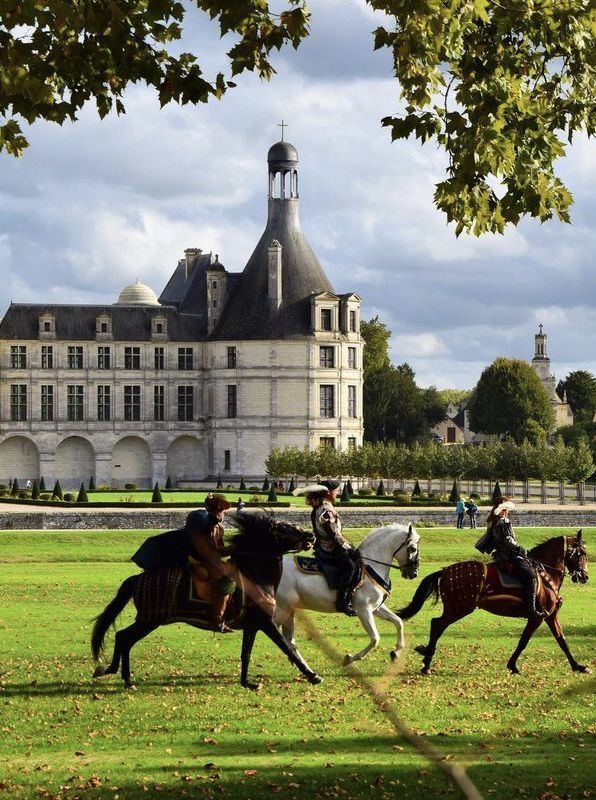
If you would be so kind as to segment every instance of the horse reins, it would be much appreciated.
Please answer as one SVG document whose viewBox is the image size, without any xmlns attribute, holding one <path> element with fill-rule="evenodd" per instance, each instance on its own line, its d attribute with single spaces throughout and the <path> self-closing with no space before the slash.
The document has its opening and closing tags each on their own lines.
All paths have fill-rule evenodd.
<svg viewBox="0 0 596 800">
<path fill-rule="evenodd" d="M 386 566 L 390 568 L 401 569 L 399 565 L 382 561 L 365 556 L 362 555 L 360 556 L 364 562 L 364 560 L 379 564 Z M 407 539 L 392 553 L 392 559 L 394 559 L 398 552 L 407 544 L 408 540 Z"/>
</svg>

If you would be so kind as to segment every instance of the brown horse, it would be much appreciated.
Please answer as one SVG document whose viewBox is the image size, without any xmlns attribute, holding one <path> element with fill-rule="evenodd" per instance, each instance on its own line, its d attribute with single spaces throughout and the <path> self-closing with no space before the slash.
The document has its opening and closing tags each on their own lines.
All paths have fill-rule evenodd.
<svg viewBox="0 0 596 800">
<path fill-rule="evenodd" d="M 228 609 L 230 615 L 226 620 L 231 627 L 243 631 L 241 654 L 241 686 L 255 690 L 259 685 L 248 681 L 248 668 L 255 637 L 258 631 L 265 633 L 312 684 L 320 683 L 321 679 L 285 641 L 273 622 L 275 611 L 274 596 L 281 577 L 283 555 L 291 551 L 301 551 L 312 545 L 312 533 L 289 523 L 279 522 L 264 514 L 238 514 L 235 521 L 241 532 L 233 536 L 227 550 L 239 573 L 238 588 Z M 96 619 L 91 640 L 92 653 L 97 663 L 94 678 L 117 673 L 120 668 L 126 687 L 134 688 L 130 670 L 130 650 L 138 642 L 161 625 L 182 622 L 204 629 L 213 630 L 211 603 L 208 598 L 192 598 L 190 570 L 179 567 L 163 567 L 131 576 L 124 581 L 113 599 Z M 99 662 L 106 634 L 131 598 L 137 609 L 137 618 L 132 624 L 116 633 L 112 660 L 107 666 Z"/>
<path fill-rule="evenodd" d="M 428 675 L 438 640 L 447 627 L 479 608 L 500 616 L 527 617 L 521 583 L 507 573 L 507 566 L 502 570 L 496 565 L 473 560 L 454 564 L 423 578 L 409 606 L 395 612 L 405 621 L 418 613 L 427 599 L 434 595 L 436 603 L 440 597 L 443 603 L 443 615 L 431 620 L 429 643 L 414 649 L 424 657 L 422 673 Z M 538 563 L 540 577 L 537 604 L 543 611 L 546 622 L 574 671 L 589 672 L 587 667 L 578 663 L 571 654 L 558 618 L 558 612 L 561 602 L 559 591 L 567 569 L 573 581 L 584 583 L 588 580 L 586 551 L 580 530 L 576 536 L 560 536 L 549 540 L 528 551 L 531 558 Z M 513 673 L 519 673 L 516 661 L 543 620 L 539 619 L 528 619 L 516 649 L 507 662 L 508 669 Z"/>
</svg>

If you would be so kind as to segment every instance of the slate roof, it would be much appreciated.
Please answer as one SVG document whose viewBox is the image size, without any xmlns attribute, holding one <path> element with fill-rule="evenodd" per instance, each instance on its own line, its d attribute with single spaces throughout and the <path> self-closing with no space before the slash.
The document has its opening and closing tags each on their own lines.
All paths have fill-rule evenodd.
<svg viewBox="0 0 596 800">
<path fill-rule="evenodd" d="M 298 199 L 286 200 L 269 199 L 269 216 L 265 230 L 260 239 L 237 283 L 230 293 L 221 318 L 211 338 L 225 340 L 293 338 L 312 335 L 311 312 L 311 295 L 334 291 L 319 262 L 302 231 L 298 219 Z M 268 249 L 274 239 L 282 245 L 282 304 L 278 312 L 271 312 L 268 291 Z"/>
<path fill-rule="evenodd" d="M 13 304 L 12 302 L 0 324 L 0 338 L 6 340 L 30 339 L 35 340 L 39 338 L 39 316 L 47 313 L 54 314 L 56 340 L 77 341 L 96 340 L 96 318 L 100 315 L 109 315 L 112 320 L 112 337 L 114 341 L 151 341 L 151 319 L 158 314 L 167 320 L 168 339 L 174 341 L 193 341 L 201 338 L 201 319 L 196 315 L 177 312 L 175 308 L 162 306 L 82 305 Z"/>
</svg>

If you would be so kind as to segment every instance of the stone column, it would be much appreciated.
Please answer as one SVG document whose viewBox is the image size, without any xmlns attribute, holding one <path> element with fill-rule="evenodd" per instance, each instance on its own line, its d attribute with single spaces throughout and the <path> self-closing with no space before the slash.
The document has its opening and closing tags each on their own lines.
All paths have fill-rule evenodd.
<svg viewBox="0 0 596 800">
<path fill-rule="evenodd" d="M 96 487 L 102 486 L 111 486 L 111 481 L 112 477 L 111 472 L 111 464 L 112 456 L 111 452 L 97 452 L 95 460 L 95 481 Z"/>
<path fill-rule="evenodd" d="M 157 482 L 161 488 L 163 488 L 167 479 L 167 453 L 152 453 L 152 473 L 151 484 L 153 488 Z"/>
</svg>

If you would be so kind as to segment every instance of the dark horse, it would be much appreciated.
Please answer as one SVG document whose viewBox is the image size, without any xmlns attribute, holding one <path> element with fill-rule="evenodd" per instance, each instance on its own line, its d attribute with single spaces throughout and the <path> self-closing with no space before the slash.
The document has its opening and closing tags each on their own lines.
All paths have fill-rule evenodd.
<svg viewBox="0 0 596 800">
<path fill-rule="evenodd" d="M 212 616 L 208 600 L 197 599 L 196 590 L 200 593 L 201 581 L 193 582 L 190 569 L 166 567 L 147 571 L 125 579 L 114 598 L 96 619 L 91 640 L 92 654 L 98 663 L 93 677 L 117 673 L 120 666 L 122 677 L 127 687 L 134 688 L 130 673 L 130 651 L 135 644 L 161 625 L 177 622 L 184 622 L 203 629 L 212 629 Z M 276 521 L 264 514 L 238 514 L 236 522 L 241 531 L 234 535 L 227 550 L 240 575 L 226 621 L 230 627 L 243 630 L 241 657 L 241 685 L 255 690 L 259 686 L 248 681 L 248 667 L 256 633 L 262 630 L 313 685 L 322 681 L 287 644 L 272 621 L 275 613 L 274 595 L 282 574 L 282 557 L 284 553 L 306 549 L 312 542 L 312 534 L 293 525 Z M 137 609 L 137 617 L 131 625 L 117 632 L 112 660 L 108 667 L 99 663 L 106 633 L 132 598 Z"/>
<path fill-rule="evenodd" d="M 424 657 L 422 673 L 428 675 L 438 640 L 447 627 L 479 608 L 500 616 L 527 617 L 527 610 L 524 605 L 521 583 L 500 571 L 495 563 L 487 564 L 476 560 L 456 563 L 432 574 L 423 579 L 409 605 L 396 613 L 405 620 L 414 616 L 432 595 L 443 602 L 443 615 L 431 620 L 429 643 L 414 649 Z M 587 567 L 587 555 L 580 530 L 576 536 L 560 536 L 549 540 L 528 551 L 531 558 L 537 562 L 541 578 L 537 600 L 545 615 L 545 620 L 557 642 L 565 654 L 572 669 L 579 672 L 589 672 L 588 668 L 578 663 L 571 654 L 558 618 L 558 613 L 561 602 L 559 591 L 567 569 L 573 581 L 584 583 L 588 580 Z M 511 673 L 518 673 L 517 660 L 542 620 L 528 619 L 517 646 L 506 664 Z"/>
</svg>

